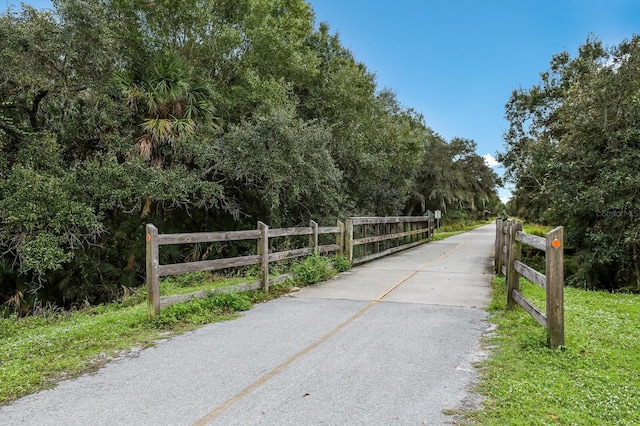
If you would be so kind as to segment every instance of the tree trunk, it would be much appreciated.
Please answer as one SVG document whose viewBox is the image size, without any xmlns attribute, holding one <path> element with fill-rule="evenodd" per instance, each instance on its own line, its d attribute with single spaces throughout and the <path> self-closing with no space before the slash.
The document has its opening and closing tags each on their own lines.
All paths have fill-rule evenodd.
<svg viewBox="0 0 640 426">
<path fill-rule="evenodd" d="M 152 203 L 152 197 L 148 195 L 147 197 L 141 213 L 141 218 L 145 218 L 150 212 L 151 207 Z"/>
<path fill-rule="evenodd" d="M 411 216 L 418 202 L 414 199 L 412 199 L 405 209 L 405 216 Z"/>
</svg>

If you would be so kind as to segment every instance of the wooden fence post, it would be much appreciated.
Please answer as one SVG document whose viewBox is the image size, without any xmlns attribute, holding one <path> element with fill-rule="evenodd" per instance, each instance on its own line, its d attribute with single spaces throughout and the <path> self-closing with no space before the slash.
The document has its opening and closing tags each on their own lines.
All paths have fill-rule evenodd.
<svg viewBox="0 0 640 426">
<path fill-rule="evenodd" d="M 506 261 L 507 261 L 505 248 L 508 243 L 508 235 L 507 235 L 509 227 L 512 225 L 512 221 L 508 220 L 502 222 L 500 239 L 499 256 L 499 269 L 500 267 L 499 273 L 502 274 L 502 266 L 506 266 Z"/>
<path fill-rule="evenodd" d="M 147 291 L 148 317 L 151 318 L 159 314 L 160 310 L 159 273 L 159 257 L 158 234 L 158 230 L 153 224 L 146 224 L 146 277 Z"/>
<path fill-rule="evenodd" d="M 257 227 L 261 232 L 261 236 L 258 242 L 258 255 L 262 255 L 262 286 L 265 292 L 268 293 L 269 287 L 269 249 L 268 238 L 269 226 L 262 222 L 258 220 Z"/>
<path fill-rule="evenodd" d="M 521 259 L 521 242 L 516 240 L 516 233 L 523 230 L 523 222 L 518 222 L 509 226 L 508 237 L 508 242 L 505 243 L 508 247 L 507 260 L 507 272 L 506 276 L 507 290 L 507 308 L 513 308 L 517 305 L 512 296 L 514 289 L 519 291 L 519 274 L 515 271 L 514 262 Z"/>
<path fill-rule="evenodd" d="M 350 263 L 352 262 L 353 258 L 353 223 L 351 217 L 346 219 L 345 242 L 346 256 Z"/>
<path fill-rule="evenodd" d="M 563 288 L 564 284 L 563 247 L 563 227 L 558 227 L 546 234 L 546 305 L 547 327 L 550 348 L 557 348 L 564 345 L 564 292 Z"/>
<path fill-rule="evenodd" d="M 318 225 L 315 221 L 311 220 L 310 223 L 310 228 L 311 226 L 313 232 L 309 237 L 309 243 L 312 248 L 313 246 L 313 254 L 316 255 L 319 253 L 318 244 Z"/>
<path fill-rule="evenodd" d="M 502 218 L 496 218 L 496 229 L 495 248 L 494 263 L 494 267 L 496 275 L 500 275 L 500 267 L 499 263 L 500 259 L 501 241 L 502 220 Z"/>
<path fill-rule="evenodd" d="M 503 248 L 505 240 L 504 235 L 504 230 L 506 225 L 506 221 L 504 219 L 501 223 L 499 232 L 500 232 L 499 242 L 498 263 L 498 274 L 502 275 L 502 267 L 504 259 L 503 252 Z"/>
<path fill-rule="evenodd" d="M 338 253 L 340 256 L 344 255 L 345 249 L 345 242 L 344 237 L 345 231 L 345 227 L 344 223 L 338 220 L 337 222 L 337 226 L 340 230 L 338 234 L 336 234 L 336 244 L 340 246 Z"/>
</svg>

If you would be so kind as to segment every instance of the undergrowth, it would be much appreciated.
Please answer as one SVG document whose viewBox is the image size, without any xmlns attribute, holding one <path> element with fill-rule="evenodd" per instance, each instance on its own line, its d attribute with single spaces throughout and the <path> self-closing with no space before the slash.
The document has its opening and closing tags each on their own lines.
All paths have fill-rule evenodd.
<svg viewBox="0 0 640 426">
<path fill-rule="evenodd" d="M 318 255 L 313 255 L 306 258 L 294 266 L 293 270 L 296 276 L 296 283 L 303 285 L 309 285 L 332 278 L 336 274 L 336 270 L 330 267 L 331 262 L 330 258 Z"/>
</svg>

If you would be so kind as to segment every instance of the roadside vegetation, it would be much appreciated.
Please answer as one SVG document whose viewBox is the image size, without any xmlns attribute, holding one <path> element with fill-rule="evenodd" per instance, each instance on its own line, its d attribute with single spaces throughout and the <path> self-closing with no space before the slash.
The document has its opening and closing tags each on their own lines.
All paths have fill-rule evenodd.
<svg viewBox="0 0 640 426">
<path fill-rule="evenodd" d="M 638 164 L 640 157 L 640 73 L 640 35 L 636 34 L 614 46 L 607 46 L 593 36 L 589 37 L 574 56 L 565 51 L 552 56 L 548 70 L 540 73 L 540 81 L 531 87 L 514 90 L 506 106 L 505 116 L 511 125 L 505 133 L 505 150 L 497 157 L 506 169 L 505 178 L 514 185 L 513 198 L 507 204 L 507 214 L 547 225 L 561 225 L 565 227 L 565 245 L 573 248 L 576 255 L 564 271 L 567 285 L 579 288 L 640 293 L 640 208 Z"/>
<path fill-rule="evenodd" d="M 445 239 L 445 238 L 463 233 L 494 222 L 494 220 L 487 220 L 485 221 L 475 221 L 457 222 L 452 224 L 444 225 L 434 231 L 434 235 L 430 241 L 437 241 Z"/>
<path fill-rule="evenodd" d="M 476 391 L 486 396 L 483 410 L 468 414 L 468 419 L 480 425 L 625 425 L 640 424 L 640 322 L 640 295 L 589 291 L 569 287 L 565 288 L 565 347 L 557 350 L 548 349 L 546 339 L 546 331 L 523 310 L 518 307 L 512 310 L 506 310 L 506 288 L 504 278 L 494 278 L 493 293 L 490 306 L 491 320 L 498 327 L 484 342 L 491 356 L 480 365 L 481 381 Z M 536 286 L 521 278 L 520 287 L 525 296 L 538 306 L 544 308 L 544 291 Z"/>
<path fill-rule="evenodd" d="M 67 309 L 114 302 L 143 284 L 145 261 L 144 224 L 153 223 L 163 234 L 251 229 L 261 220 L 273 228 L 300 226 L 313 220 L 326 227 L 350 216 L 419 215 L 430 209 L 474 220 L 503 206 L 494 190 L 501 180 L 476 151 L 475 141 L 457 136 L 447 140 L 433 131 L 418 112 L 400 104 L 392 91 L 377 86 L 375 75 L 348 50 L 327 23 L 316 22 L 311 6 L 303 0 L 158 0 L 150 2 L 59 0 L 47 11 L 25 5 L 0 12 L 0 178 L 0 315 L 30 315 L 43 304 Z M 160 249 L 161 264 L 200 261 L 255 254 L 255 244 L 222 242 L 214 244 L 174 245 Z"/>
</svg>

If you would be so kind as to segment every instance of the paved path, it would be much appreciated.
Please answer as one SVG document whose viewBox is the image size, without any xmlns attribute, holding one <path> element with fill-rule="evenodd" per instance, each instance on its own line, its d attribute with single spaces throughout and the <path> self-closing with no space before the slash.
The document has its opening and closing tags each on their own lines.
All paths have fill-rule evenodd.
<svg viewBox="0 0 640 426">
<path fill-rule="evenodd" d="M 489 225 L 471 232 L 421 246 L 356 268 L 329 282 L 306 288 L 292 297 L 285 297 L 258 305 L 237 320 L 213 324 L 163 342 L 134 356 L 118 359 L 94 374 L 63 382 L 54 389 L 29 396 L 0 409 L 0 424 L 5 425 L 330 425 L 439 425 L 451 420 L 441 410 L 468 406 L 473 399 L 468 390 L 477 375 L 471 365 L 479 356 L 479 339 L 488 326 L 483 306 L 488 302 L 494 227 Z"/>
</svg>

